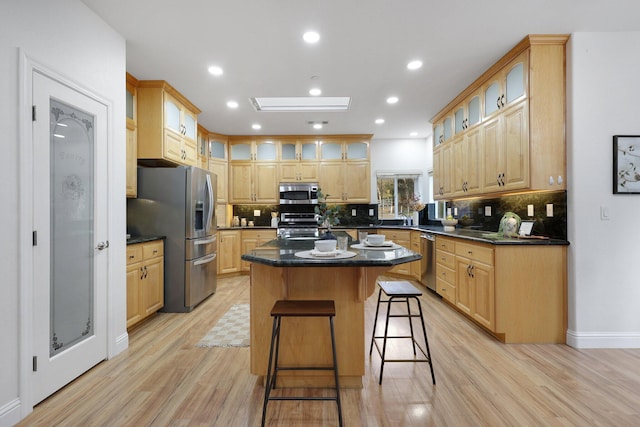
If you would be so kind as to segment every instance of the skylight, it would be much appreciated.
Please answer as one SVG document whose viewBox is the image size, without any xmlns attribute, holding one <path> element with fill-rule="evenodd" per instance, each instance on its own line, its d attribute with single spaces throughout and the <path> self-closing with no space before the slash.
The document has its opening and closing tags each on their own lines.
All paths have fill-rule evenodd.
<svg viewBox="0 0 640 427">
<path fill-rule="evenodd" d="M 307 111 L 345 111 L 349 109 L 350 101 L 350 97 L 256 97 L 250 99 L 254 107 L 258 111 L 296 112 Z"/>
</svg>

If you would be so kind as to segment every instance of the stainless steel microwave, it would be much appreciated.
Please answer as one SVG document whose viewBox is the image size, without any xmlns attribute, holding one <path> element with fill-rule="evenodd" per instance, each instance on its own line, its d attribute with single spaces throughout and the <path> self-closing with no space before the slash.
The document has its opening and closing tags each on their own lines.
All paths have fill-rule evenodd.
<svg viewBox="0 0 640 427">
<path fill-rule="evenodd" d="M 280 204 L 318 204 L 318 183 L 279 183 Z"/>
</svg>

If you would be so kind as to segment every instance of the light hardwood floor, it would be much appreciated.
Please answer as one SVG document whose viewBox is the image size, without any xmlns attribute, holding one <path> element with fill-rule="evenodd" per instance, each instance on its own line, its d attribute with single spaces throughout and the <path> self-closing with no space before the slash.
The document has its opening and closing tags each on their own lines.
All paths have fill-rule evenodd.
<svg viewBox="0 0 640 427">
<path fill-rule="evenodd" d="M 640 426 L 640 350 L 577 350 L 564 345 L 504 345 L 486 334 L 425 289 L 422 299 L 437 382 L 432 386 L 427 363 L 386 364 L 382 386 L 378 385 L 380 360 L 376 353 L 367 362 L 363 388 L 342 390 L 343 415 L 347 426 Z M 249 348 L 199 348 L 195 345 L 232 304 L 249 302 L 249 278 L 244 276 L 219 280 L 218 292 L 189 314 L 157 314 L 130 332 L 130 349 L 110 360 L 102 363 L 37 406 L 19 426 L 259 426 L 264 388 L 249 371 Z M 268 426 L 322 426 L 337 425 L 335 402 L 270 402 L 268 414 Z M 370 338 L 377 292 L 367 301 L 366 334 Z M 329 393 L 325 389 L 309 393 Z"/>
</svg>

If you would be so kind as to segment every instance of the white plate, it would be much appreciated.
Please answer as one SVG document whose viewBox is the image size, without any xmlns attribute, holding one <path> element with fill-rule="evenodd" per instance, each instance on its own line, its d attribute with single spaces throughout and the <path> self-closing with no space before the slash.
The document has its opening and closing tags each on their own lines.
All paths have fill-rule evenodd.
<svg viewBox="0 0 640 427">
<path fill-rule="evenodd" d="M 322 252 L 320 256 L 314 254 L 318 253 L 314 250 L 308 250 L 306 251 L 300 251 L 295 253 L 294 255 L 301 258 L 321 260 L 324 259 L 340 259 L 349 258 L 353 257 L 357 255 L 357 253 L 349 251 L 340 251 Z M 329 256 L 324 254 L 331 254 Z"/>
<path fill-rule="evenodd" d="M 350 247 L 354 249 L 369 250 L 385 251 L 399 249 L 404 247 L 394 243 L 392 246 L 371 246 L 360 243 L 358 244 L 354 244 L 350 246 Z"/>
<path fill-rule="evenodd" d="M 369 242 L 365 240 L 364 243 L 365 246 L 376 247 L 390 247 L 394 246 L 394 242 L 393 242 L 389 240 L 385 240 L 383 243 L 379 244 L 374 244 Z"/>
</svg>

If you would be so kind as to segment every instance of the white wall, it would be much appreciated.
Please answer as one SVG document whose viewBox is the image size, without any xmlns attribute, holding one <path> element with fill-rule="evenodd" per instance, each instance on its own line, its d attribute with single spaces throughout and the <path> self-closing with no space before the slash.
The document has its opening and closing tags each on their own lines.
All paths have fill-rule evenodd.
<svg viewBox="0 0 640 427">
<path fill-rule="evenodd" d="M 427 174 L 432 168 L 433 163 L 432 156 L 432 147 L 431 136 L 427 139 L 393 140 L 389 139 L 373 139 L 371 143 L 370 157 L 371 177 L 371 204 L 377 203 L 376 180 L 376 171 L 391 171 L 395 172 L 410 171 L 421 171 L 423 175 L 421 182 L 421 196 L 423 201 L 428 201 L 428 183 Z"/>
<path fill-rule="evenodd" d="M 567 341 L 570 345 L 581 348 L 594 347 L 640 347 L 640 276 L 638 266 L 640 258 L 640 195 L 612 195 L 612 136 L 617 134 L 626 135 L 640 135 L 640 110 L 637 103 L 640 98 L 640 32 L 620 33 L 573 33 L 567 47 L 568 61 L 567 83 L 568 87 L 567 118 L 568 163 L 568 238 L 571 244 L 569 248 L 569 319 Z M 600 206 L 608 207 L 611 220 L 600 220 Z"/>
<path fill-rule="evenodd" d="M 19 212 L 19 145 L 30 141 L 20 141 L 20 120 L 26 118 L 28 114 L 19 114 L 19 48 L 32 59 L 81 86 L 95 93 L 112 104 L 111 130 L 112 140 L 109 174 L 111 220 L 109 224 L 110 302 L 109 313 L 114 320 L 109 324 L 110 352 L 114 354 L 126 345 L 126 281 L 124 260 L 126 251 L 125 232 L 126 228 L 125 205 L 125 81 L 126 47 L 124 39 L 109 27 L 83 4 L 76 0 L 1 0 L 0 9 L 0 124 L 2 135 L 3 166 L 0 170 L 0 198 L 3 204 L 0 214 L 2 237 L 0 241 L 0 331 L 2 346 L 0 357 L 0 426 L 12 425 L 32 409 L 30 402 L 24 401 L 25 391 L 28 387 L 28 375 L 20 376 L 21 369 L 26 373 L 31 359 L 29 354 L 20 355 L 21 341 L 20 305 L 19 234 L 20 221 Z"/>
</svg>

